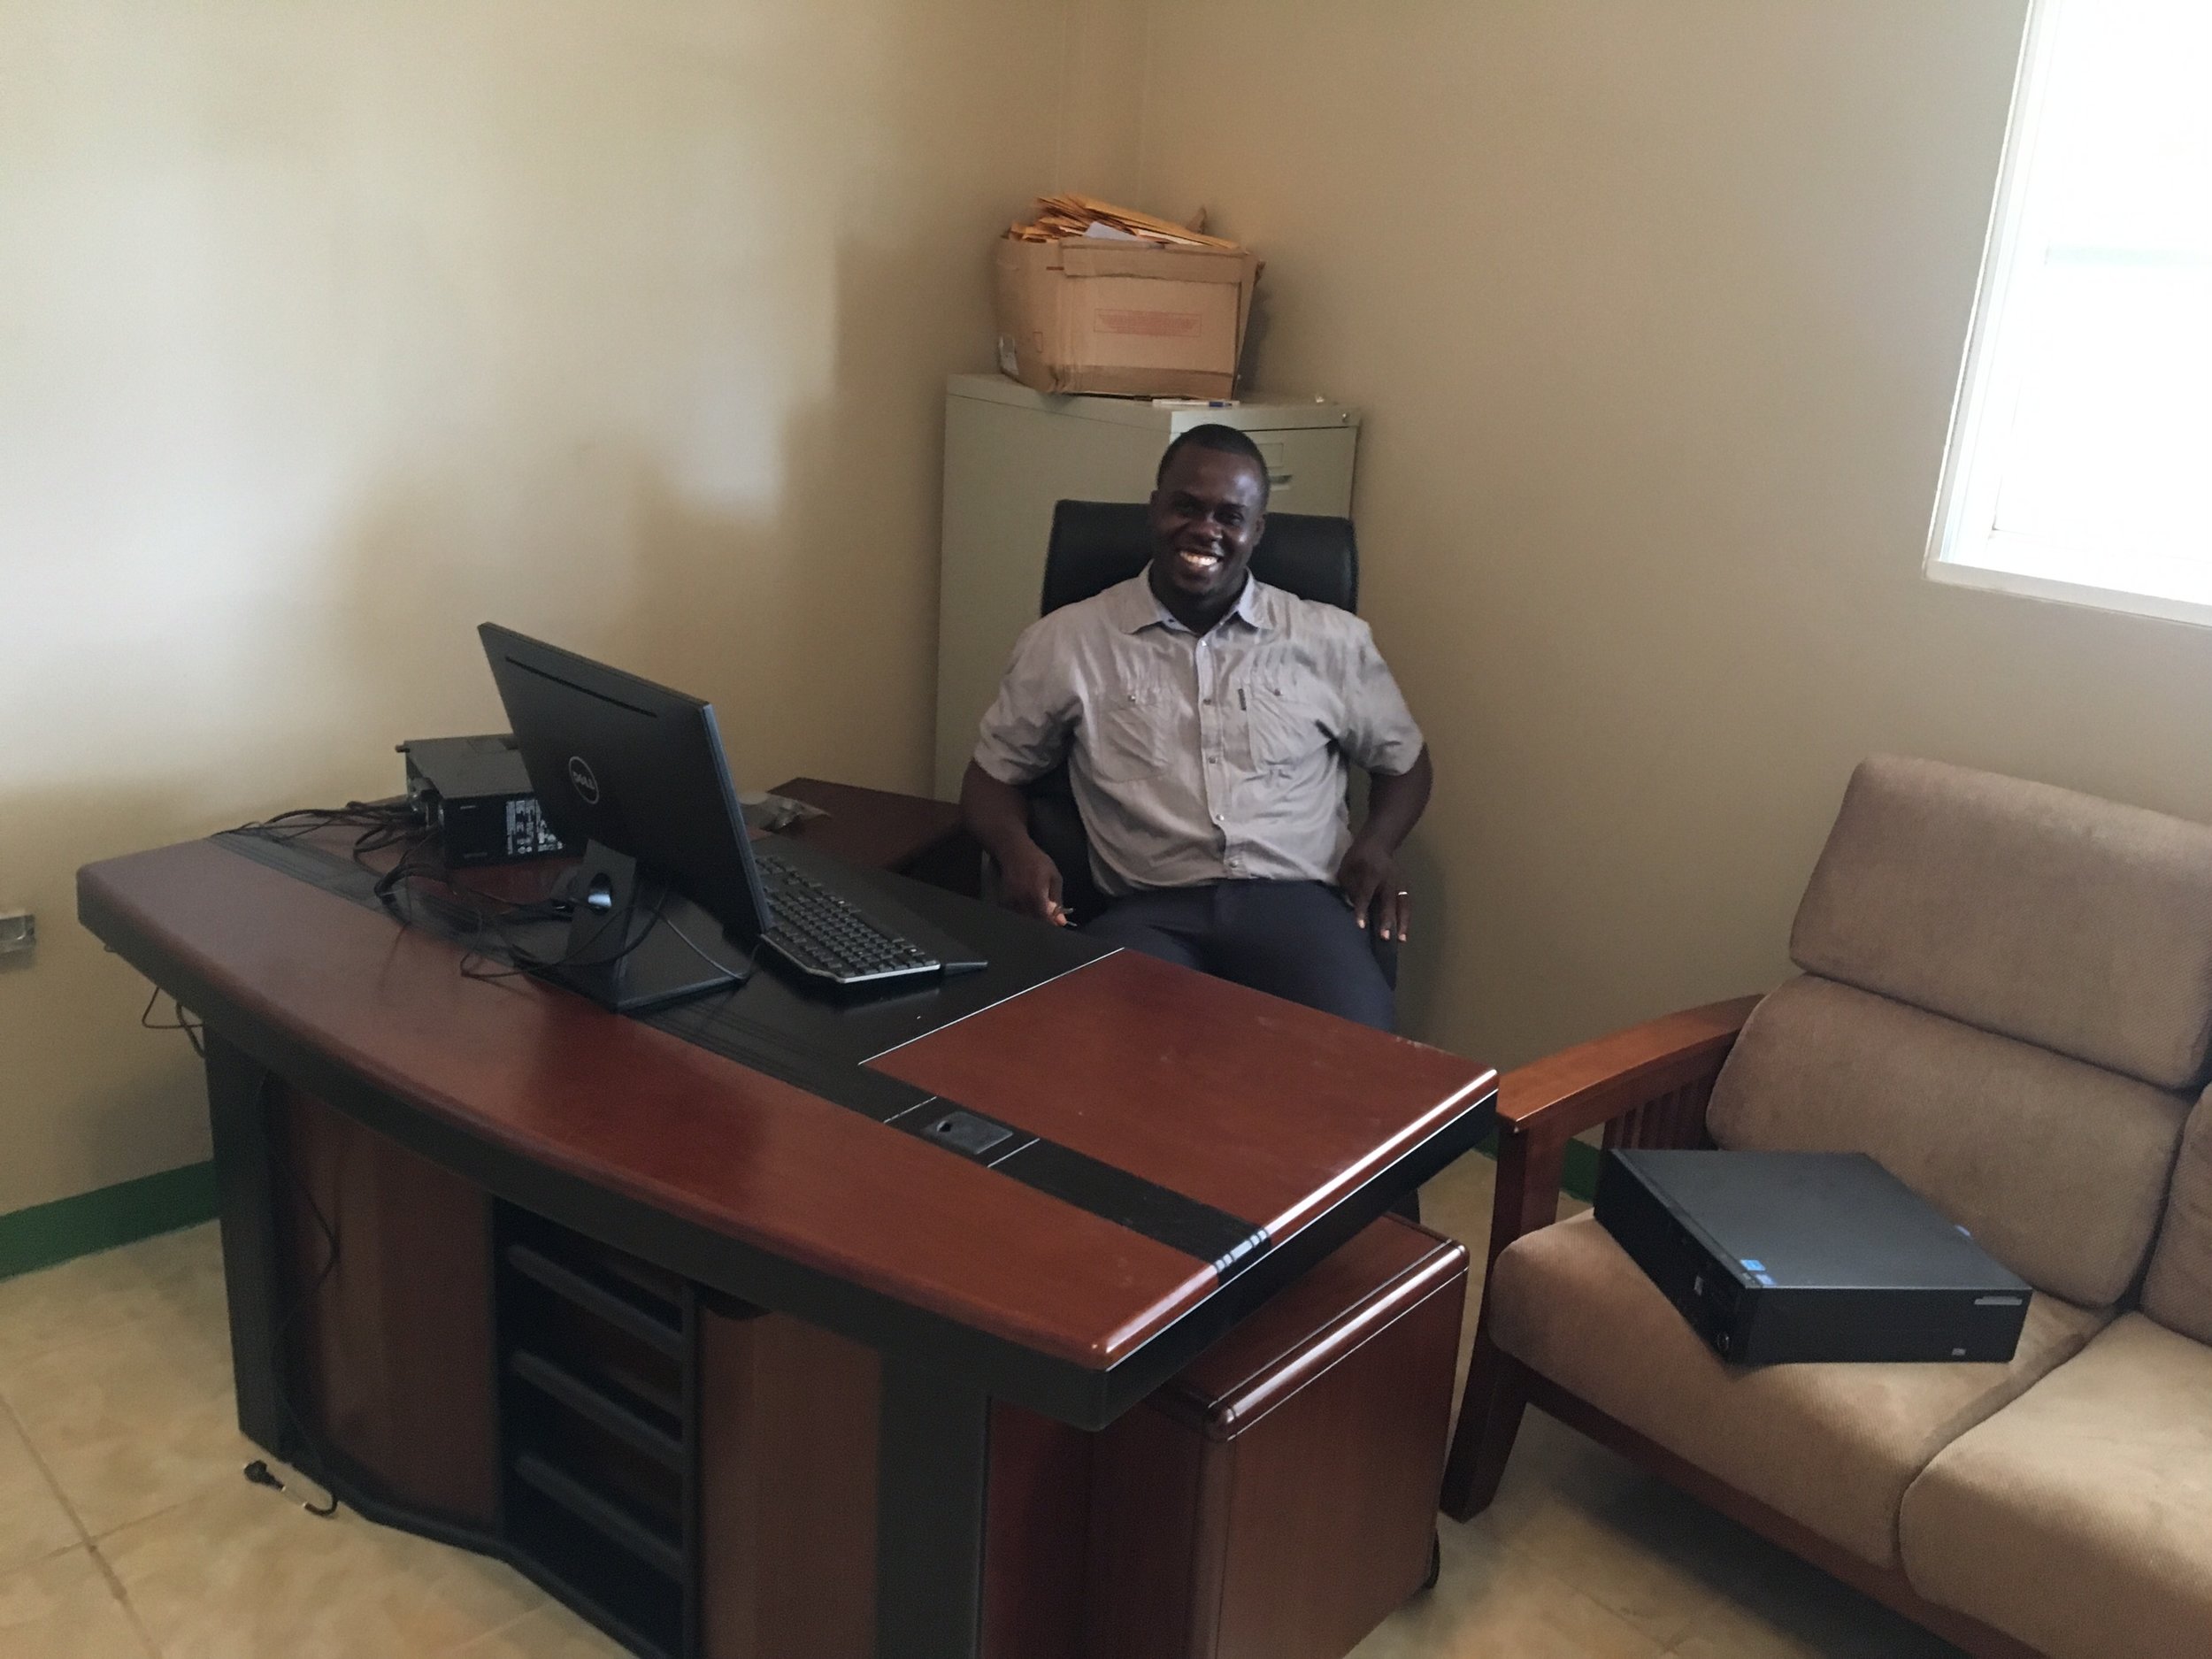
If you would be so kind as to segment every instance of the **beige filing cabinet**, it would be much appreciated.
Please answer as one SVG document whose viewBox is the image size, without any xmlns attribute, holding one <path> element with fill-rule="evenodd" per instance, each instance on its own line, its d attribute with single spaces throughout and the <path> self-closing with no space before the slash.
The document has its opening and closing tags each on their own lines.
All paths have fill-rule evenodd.
<svg viewBox="0 0 2212 1659">
<path fill-rule="evenodd" d="M 1054 503 L 1062 499 L 1140 501 L 1148 496 L 1159 456 L 1175 434 L 1214 422 L 1237 426 L 1252 435 L 1269 461 L 1272 511 L 1348 515 L 1359 415 L 1345 406 L 1322 402 L 1242 402 L 1233 408 L 1162 407 L 1141 399 L 1043 394 L 995 374 L 952 376 L 947 392 L 934 784 L 941 798 L 956 798 L 982 712 L 989 706 L 1017 636 L 1036 617 Z"/>
</svg>

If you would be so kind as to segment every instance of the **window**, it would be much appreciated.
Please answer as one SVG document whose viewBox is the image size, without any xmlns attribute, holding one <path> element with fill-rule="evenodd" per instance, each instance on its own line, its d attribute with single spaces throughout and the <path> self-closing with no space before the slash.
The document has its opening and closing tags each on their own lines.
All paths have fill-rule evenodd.
<svg viewBox="0 0 2212 1659">
<path fill-rule="evenodd" d="M 2032 0 L 1993 227 L 1929 549 L 1927 572 L 1940 580 L 2212 623 L 2212 0 Z"/>
</svg>

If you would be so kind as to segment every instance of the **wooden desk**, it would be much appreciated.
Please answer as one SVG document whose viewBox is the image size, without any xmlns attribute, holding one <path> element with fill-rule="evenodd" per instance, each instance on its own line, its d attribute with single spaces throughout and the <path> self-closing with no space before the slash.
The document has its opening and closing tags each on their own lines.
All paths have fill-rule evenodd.
<svg viewBox="0 0 2212 1659">
<path fill-rule="evenodd" d="M 79 873 L 80 914 L 88 928 L 204 1019 L 241 1427 L 278 1455 L 317 1441 L 337 1487 L 365 1514 L 508 1557 L 645 1651 L 708 1652 L 696 1580 L 700 1494 L 695 1389 L 680 1391 L 680 1535 L 657 1543 L 689 1578 L 680 1621 L 642 1632 L 577 1587 L 588 1564 L 518 1532 L 553 1478 L 512 1465 L 505 1399 L 514 1305 L 559 1279 L 563 1239 L 612 1248 L 609 1269 L 674 1310 L 666 1340 L 695 1351 L 707 1315 L 767 1310 L 881 1356 L 874 1630 L 884 1659 L 971 1659 L 979 1651 L 985 1486 L 995 1399 L 1083 1427 L 1103 1426 L 1488 1130 L 1495 1075 L 1460 1059 L 1133 955 L 1101 955 L 1075 938 L 907 882 L 900 897 L 991 950 L 987 974 L 862 1008 L 827 1005 L 764 970 L 741 994 L 760 1046 L 753 1064 L 527 979 L 466 977 L 457 946 L 211 841 L 104 862 Z M 964 1156 L 926 1127 L 954 1104 L 1015 1132 L 983 1157 Z"/>
</svg>

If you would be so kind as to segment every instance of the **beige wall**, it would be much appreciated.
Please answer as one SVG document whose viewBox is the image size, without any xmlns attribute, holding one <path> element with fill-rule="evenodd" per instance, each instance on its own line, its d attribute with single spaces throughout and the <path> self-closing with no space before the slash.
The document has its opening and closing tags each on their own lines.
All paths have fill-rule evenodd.
<svg viewBox="0 0 2212 1659">
<path fill-rule="evenodd" d="M 1441 781 L 1413 853 L 1424 909 L 1409 999 L 1423 1034 L 1504 1064 L 1676 1005 L 1773 984 L 1794 902 L 1854 760 L 1881 748 L 2029 775 L 2200 818 L 2212 817 L 2212 632 L 1930 585 L 1919 570 L 2024 12 L 2020 0 L 1182 0 L 1154 8 L 1140 171 L 1146 204 L 1179 215 L 1200 200 L 1267 257 L 1259 384 L 1348 399 L 1366 408 L 1356 509 L 1365 557 L 1363 604 L 1431 734 Z"/>
<path fill-rule="evenodd" d="M 1773 982 L 1793 901 L 1853 759 L 1878 747 L 1943 756 L 2212 818 L 2212 634 L 1926 584 L 1917 570 L 1999 141 L 2022 0 L 1389 0 L 1358 7 L 1306 0 L 899 0 L 259 6 L 240 0 L 157 12 L 102 0 L 22 0 L 0 9 L 0 903 L 35 904 L 46 930 L 35 967 L 0 972 L 0 1212 L 203 1156 L 197 1085 L 179 1039 L 135 1032 L 143 987 L 69 920 L 74 866 L 305 800 L 390 788 L 397 737 L 490 726 L 498 717 L 469 628 L 494 614 L 713 695 L 747 783 L 803 770 L 916 787 L 926 772 L 940 375 L 985 361 L 985 240 L 1037 188 L 1056 180 L 1183 213 L 1202 202 L 1270 258 L 1256 353 L 1262 387 L 1359 402 L 1367 609 L 1432 735 L 1443 782 L 1409 856 L 1424 904 L 1407 1002 L 1420 1033 L 1502 1063 L 1685 1002 Z"/>
<path fill-rule="evenodd" d="M 493 616 L 703 692 L 720 705 L 741 783 L 764 786 L 798 771 L 918 787 L 928 754 L 941 377 L 988 364 L 987 238 L 1051 179 L 1062 134 L 1129 151 L 1130 133 L 1064 123 L 1061 88 L 1073 51 L 1112 47 L 1113 12 L 997 0 L 618 4 L 613 0 L 483 0 L 146 7 L 103 0 L 12 0 L 0 15 L 0 902 L 35 905 L 43 933 L 35 965 L 0 974 L 0 1212 L 204 1156 L 204 1114 L 183 1040 L 135 1030 L 144 986 L 74 926 L 70 878 L 82 861 L 198 833 L 286 805 L 395 789 L 398 738 L 497 727 L 497 707 L 471 629 Z"/>
</svg>

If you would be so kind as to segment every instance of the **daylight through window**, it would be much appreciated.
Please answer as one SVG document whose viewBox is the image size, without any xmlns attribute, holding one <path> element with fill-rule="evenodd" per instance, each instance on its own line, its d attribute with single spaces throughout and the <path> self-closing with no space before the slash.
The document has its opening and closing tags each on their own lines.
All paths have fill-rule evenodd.
<svg viewBox="0 0 2212 1659">
<path fill-rule="evenodd" d="M 1929 573 L 1942 579 L 2212 623 L 2212 0 L 2034 0 L 1991 239 L 1929 553 Z"/>
</svg>

